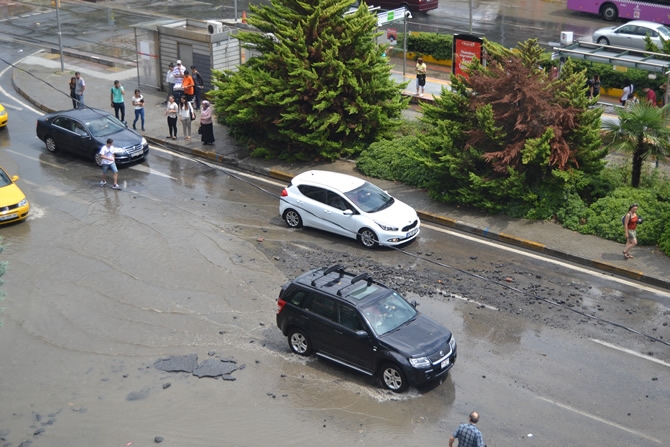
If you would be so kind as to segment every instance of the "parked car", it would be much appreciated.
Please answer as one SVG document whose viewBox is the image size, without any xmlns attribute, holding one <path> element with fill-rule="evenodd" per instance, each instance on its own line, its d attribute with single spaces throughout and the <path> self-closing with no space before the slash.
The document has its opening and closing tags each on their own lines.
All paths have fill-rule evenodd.
<svg viewBox="0 0 670 447">
<path fill-rule="evenodd" d="M 298 355 L 308 356 L 314 353 L 318 356 L 353 369 L 369 376 L 377 376 L 388 390 L 400 393 L 408 388 L 443 378 L 454 365 L 457 357 L 457 347 L 455 339 L 448 329 L 417 311 L 415 303 L 410 303 L 397 292 L 376 281 L 367 273 L 356 275 L 347 271 L 339 265 L 315 269 L 303 274 L 282 287 L 278 298 L 276 319 L 278 327 L 287 338 L 290 349 Z"/>
<path fill-rule="evenodd" d="M 649 35 L 653 43 L 662 49 L 662 40 L 670 40 L 670 28 L 662 24 L 647 21 L 637 20 L 633 20 L 622 25 L 607 27 L 599 29 L 593 34 L 592 41 L 601 44 L 645 50 L 646 46 L 645 37 Z"/>
<path fill-rule="evenodd" d="M 17 175 L 11 176 L 0 166 L 0 224 L 22 221 L 29 215 L 30 205 L 25 195 L 15 183 L 19 178 Z"/>
<path fill-rule="evenodd" d="M 8 122 L 8 113 L 2 104 L 0 104 L 0 129 L 5 128 Z"/>
<path fill-rule="evenodd" d="M 279 210 L 282 217 L 289 227 L 298 228 L 304 225 L 359 240 L 367 249 L 377 245 L 394 246 L 410 241 L 417 237 L 420 231 L 420 221 L 415 210 L 404 203 L 394 198 L 378 187 L 362 179 L 348 175 L 329 171 L 311 170 L 295 176 L 281 194 Z"/>
<path fill-rule="evenodd" d="M 114 140 L 113 146 L 117 149 L 115 155 L 116 163 L 120 165 L 138 162 L 144 160 L 149 152 L 149 146 L 146 139 L 128 127 L 108 112 L 91 108 L 84 108 L 51 113 L 38 118 L 36 129 L 37 137 L 44 142 L 48 152 L 67 151 L 101 165 L 98 154 L 102 146 L 106 144 L 108 137 Z"/>
<path fill-rule="evenodd" d="M 413 12 L 424 12 L 438 8 L 439 0 L 369 0 L 365 2 L 370 7 L 380 7 L 383 9 L 392 10 L 404 7 Z M 353 7 L 358 7 L 359 3 L 358 1 L 353 3 Z"/>
</svg>

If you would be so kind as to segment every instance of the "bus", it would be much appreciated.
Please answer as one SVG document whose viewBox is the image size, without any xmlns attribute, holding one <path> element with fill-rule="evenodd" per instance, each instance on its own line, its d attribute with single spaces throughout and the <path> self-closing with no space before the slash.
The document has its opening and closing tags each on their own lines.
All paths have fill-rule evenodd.
<svg viewBox="0 0 670 447">
<path fill-rule="evenodd" d="M 670 0 L 655 0 L 645 1 L 623 0 L 567 0 L 567 8 L 571 10 L 600 15 L 606 20 L 611 21 L 618 19 L 618 18 L 636 20 L 643 20 L 670 25 Z"/>
</svg>

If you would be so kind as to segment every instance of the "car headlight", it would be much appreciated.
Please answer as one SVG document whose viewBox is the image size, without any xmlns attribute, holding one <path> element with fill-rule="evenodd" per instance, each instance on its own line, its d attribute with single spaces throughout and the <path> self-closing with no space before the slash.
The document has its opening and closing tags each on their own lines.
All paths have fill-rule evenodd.
<svg viewBox="0 0 670 447">
<path fill-rule="evenodd" d="M 18 207 L 22 207 L 28 204 L 28 200 L 26 198 L 22 199 L 18 204 Z"/>
<path fill-rule="evenodd" d="M 415 368 L 427 368 L 431 366 L 431 364 L 430 360 L 426 357 L 422 357 L 418 358 L 409 358 L 409 361 L 411 365 Z"/>
<path fill-rule="evenodd" d="M 148 143 L 147 141 L 143 136 L 141 142 L 142 146 L 146 146 Z"/>
<path fill-rule="evenodd" d="M 454 338 L 452 334 L 452 336 L 449 342 L 449 345 L 452 352 L 456 349 L 456 345 L 455 336 Z"/>
<path fill-rule="evenodd" d="M 398 227 L 395 227 L 387 225 L 377 222 L 375 222 L 379 227 L 385 231 L 398 231 Z"/>
<path fill-rule="evenodd" d="M 6 110 L 2 110 L 1 112 L 0 110 L 0 116 L 4 116 L 7 115 L 7 111 Z"/>
<path fill-rule="evenodd" d="M 114 147 L 114 154 L 122 154 L 126 153 L 126 149 L 124 148 Z"/>
</svg>

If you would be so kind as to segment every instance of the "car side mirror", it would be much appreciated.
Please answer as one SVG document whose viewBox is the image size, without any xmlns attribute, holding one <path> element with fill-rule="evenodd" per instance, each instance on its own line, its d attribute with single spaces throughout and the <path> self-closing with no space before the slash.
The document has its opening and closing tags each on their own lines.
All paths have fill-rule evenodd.
<svg viewBox="0 0 670 447">
<path fill-rule="evenodd" d="M 357 339 L 364 339 L 369 337 L 369 333 L 364 330 L 359 330 L 355 332 L 355 335 Z"/>
<path fill-rule="evenodd" d="M 416 300 L 412 300 L 410 303 L 412 307 L 416 308 L 419 304 Z"/>
<path fill-rule="evenodd" d="M 343 211 L 343 215 L 352 215 L 354 214 L 352 210 L 351 209 L 347 209 Z"/>
</svg>

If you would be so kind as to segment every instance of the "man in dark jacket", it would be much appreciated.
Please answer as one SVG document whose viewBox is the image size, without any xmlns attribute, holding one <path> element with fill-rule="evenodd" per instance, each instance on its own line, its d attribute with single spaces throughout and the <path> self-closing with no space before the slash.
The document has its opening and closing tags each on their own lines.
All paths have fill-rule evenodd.
<svg viewBox="0 0 670 447">
<path fill-rule="evenodd" d="M 204 87 L 204 81 L 202 77 L 195 66 L 191 66 L 192 76 L 195 83 L 195 91 L 194 106 L 195 110 L 200 110 L 201 100 L 201 94 Z"/>
</svg>

